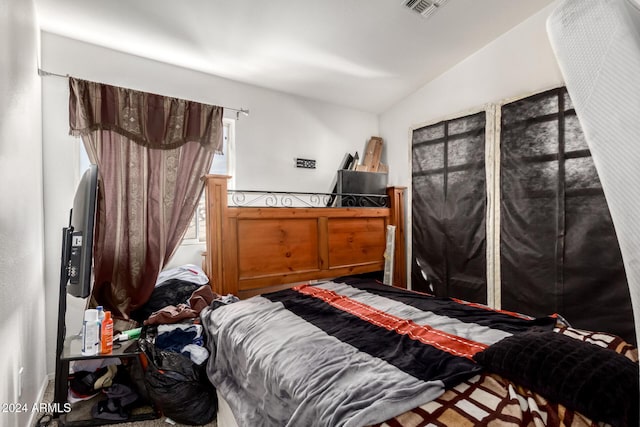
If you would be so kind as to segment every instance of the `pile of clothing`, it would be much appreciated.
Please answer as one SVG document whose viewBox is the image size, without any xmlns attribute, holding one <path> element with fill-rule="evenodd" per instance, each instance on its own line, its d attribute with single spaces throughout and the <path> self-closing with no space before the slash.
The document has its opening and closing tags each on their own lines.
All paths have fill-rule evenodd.
<svg viewBox="0 0 640 427">
<path fill-rule="evenodd" d="M 202 325 L 193 323 L 179 323 L 177 324 L 162 324 L 157 326 L 157 335 L 155 341 L 155 346 L 162 350 L 178 352 L 188 357 L 197 365 L 201 365 L 208 359 L 209 353 L 203 345 L 202 329 Z"/>
<path fill-rule="evenodd" d="M 118 358 L 106 358 L 104 359 L 90 359 L 77 361 L 73 363 L 69 382 L 68 401 L 72 403 L 91 399 L 99 395 L 103 396 L 91 408 L 92 417 L 96 419 L 118 421 L 129 420 L 131 410 L 144 403 L 131 381 L 127 371 Z"/>
<path fill-rule="evenodd" d="M 230 295 L 223 297 L 214 293 L 209 286 L 208 279 L 201 269 L 193 265 L 185 265 L 162 272 L 150 298 L 144 306 L 132 313 L 131 317 L 144 325 L 139 343 L 149 362 L 144 377 L 144 382 L 150 398 L 153 402 L 167 417 L 184 424 L 206 424 L 214 418 L 217 412 L 217 400 L 215 389 L 210 383 L 206 374 L 205 367 L 209 354 L 205 346 L 202 326 L 199 322 L 199 314 L 206 307 L 212 304 L 226 304 L 237 301 L 237 297 Z"/>
<path fill-rule="evenodd" d="M 183 354 L 189 358 L 198 365 L 202 365 L 207 359 L 209 355 L 204 345 L 202 334 L 202 327 L 199 323 L 199 314 L 206 307 L 210 305 L 219 306 L 238 301 L 234 295 L 220 296 L 212 291 L 207 277 L 200 267 L 190 264 L 161 271 L 152 294 L 144 306 L 132 313 L 131 317 L 147 326 L 156 325 L 154 346 L 159 349 Z"/>
<path fill-rule="evenodd" d="M 174 323 L 182 319 L 198 317 L 196 311 L 203 304 L 208 305 L 211 301 L 206 301 L 210 298 L 212 300 L 219 296 L 213 293 L 209 285 L 209 281 L 202 269 L 194 265 L 188 264 L 166 270 L 160 273 L 150 298 L 144 305 L 130 314 L 131 318 L 142 324 Z M 149 319 L 164 311 L 166 316 L 153 320 Z M 189 305 L 192 298 L 196 307 Z"/>
</svg>

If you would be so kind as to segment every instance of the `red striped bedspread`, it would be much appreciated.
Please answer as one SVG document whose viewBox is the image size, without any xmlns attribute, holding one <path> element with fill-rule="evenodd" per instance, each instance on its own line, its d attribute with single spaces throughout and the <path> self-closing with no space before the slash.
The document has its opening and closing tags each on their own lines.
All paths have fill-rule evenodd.
<svg viewBox="0 0 640 427">
<path fill-rule="evenodd" d="M 405 291 L 365 280 L 350 278 L 297 287 L 248 299 L 214 310 L 205 309 L 200 316 L 207 332 L 210 355 L 207 370 L 210 380 L 229 404 L 239 426 L 299 426 L 428 425 L 435 419 L 434 425 L 475 425 L 472 416 L 482 417 L 483 412 L 507 411 L 501 391 L 494 391 L 493 384 L 501 379 L 480 375 L 481 368 L 473 361 L 474 354 L 507 337 L 536 328 L 552 329 L 557 321 L 552 316 L 536 319 L 514 313 L 495 311 L 479 305 Z M 467 402 L 476 401 L 478 410 L 471 410 Z M 467 423 L 458 424 L 460 413 Z M 444 407 L 455 400 L 457 405 Z"/>
</svg>

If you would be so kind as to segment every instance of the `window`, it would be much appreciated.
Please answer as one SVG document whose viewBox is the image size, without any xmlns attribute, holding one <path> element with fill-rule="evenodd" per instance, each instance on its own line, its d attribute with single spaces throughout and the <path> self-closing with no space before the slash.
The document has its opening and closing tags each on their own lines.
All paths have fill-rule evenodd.
<svg viewBox="0 0 640 427">
<path fill-rule="evenodd" d="M 565 88 L 558 88 L 502 105 L 501 110 L 500 191 L 500 255 L 501 308 L 537 316 L 553 312 L 561 313 L 575 328 L 606 330 L 630 341 L 634 340 L 633 314 L 622 257 L 608 207 L 592 157 L 570 98 Z"/>
<path fill-rule="evenodd" d="M 235 162 L 235 120 L 226 118 L 223 118 L 223 143 L 222 154 L 217 153 L 214 157 L 209 173 L 212 174 L 227 175 L 231 176 L 228 183 L 229 188 L 234 188 Z M 206 242 L 205 217 L 205 198 L 203 194 L 193 219 L 183 239 L 182 244 L 201 244 Z M 79 167 L 78 179 L 89 166 L 90 162 L 84 146 L 78 138 L 79 150 L 79 158 L 76 160 Z"/>
<path fill-rule="evenodd" d="M 217 153 L 214 157 L 209 174 L 227 175 L 231 176 L 228 184 L 230 189 L 234 187 L 235 163 L 234 149 L 235 135 L 235 121 L 231 119 L 223 118 L 223 143 L 222 154 Z M 205 197 L 203 192 L 198 207 L 183 239 L 182 244 L 203 244 L 206 240 Z"/>
<path fill-rule="evenodd" d="M 485 152 L 486 112 L 481 112 L 414 129 L 412 139 L 412 164 L 413 242 L 412 285 L 413 289 L 442 296 L 453 296 L 470 301 L 487 303 L 485 214 L 486 196 Z"/>
</svg>

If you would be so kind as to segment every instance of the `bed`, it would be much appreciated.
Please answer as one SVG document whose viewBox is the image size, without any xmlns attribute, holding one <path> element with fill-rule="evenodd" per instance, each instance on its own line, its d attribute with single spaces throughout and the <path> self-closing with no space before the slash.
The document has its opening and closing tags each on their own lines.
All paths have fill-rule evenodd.
<svg viewBox="0 0 640 427">
<path fill-rule="evenodd" d="M 638 377 L 637 350 L 616 335 L 572 329 L 558 316 L 533 318 L 516 313 L 492 310 L 482 305 L 405 290 L 404 251 L 394 253 L 393 286 L 383 285 L 376 274 L 390 255 L 385 251 L 386 225 L 396 225 L 395 250 L 404 247 L 402 189 L 389 189 L 389 208 L 248 208 L 227 206 L 226 178 L 207 177 L 207 254 L 204 265 L 216 293 L 240 295 L 241 302 L 204 310 L 201 315 L 211 356 L 206 371 L 220 398 L 218 426 L 385 426 L 566 425 L 571 426 L 638 425 Z"/>
<path fill-rule="evenodd" d="M 480 425 L 552 425 L 593 426 L 600 422 L 616 425 L 637 425 L 638 382 L 637 351 L 615 336 L 571 329 L 554 316 L 535 319 L 513 313 L 494 311 L 483 306 L 408 291 L 381 284 L 368 278 L 350 276 L 265 294 L 212 310 L 208 309 L 200 316 L 208 336 L 210 356 L 206 371 L 239 426 L 353 426 L 376 425 L 399 426 L 426 425 L 448 426 Z"/>
</svg>

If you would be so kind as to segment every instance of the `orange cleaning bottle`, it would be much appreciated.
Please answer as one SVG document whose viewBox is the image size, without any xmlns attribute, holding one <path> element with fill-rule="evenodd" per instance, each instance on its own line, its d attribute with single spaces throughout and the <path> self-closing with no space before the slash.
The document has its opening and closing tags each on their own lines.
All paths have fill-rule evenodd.
<svg viewBox="0 0 640 427">
<path fill-rule="evenodd" d="M 104 354 L 108 354 L 112 352 L 113 346 L 113 320 L 111 317 L 111 311 L 105 311 L 105 316 L 101 324 L 101 331 L 100 335 L 101 339 L 100 349 L 100 353 Z"/>
</svg>

